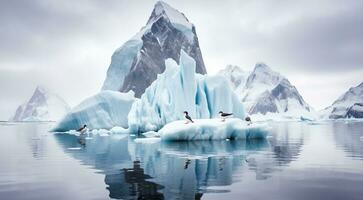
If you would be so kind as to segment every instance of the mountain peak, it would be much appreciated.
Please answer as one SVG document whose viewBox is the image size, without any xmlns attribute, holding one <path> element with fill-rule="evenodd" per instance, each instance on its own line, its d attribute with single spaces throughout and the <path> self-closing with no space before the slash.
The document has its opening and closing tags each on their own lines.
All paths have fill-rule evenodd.
<svg viewBox="0 0 363 200">
<path fill-rule="evenodd" d="M 47 89 L 43 86 L 37 85 L 37 86 L 34 93 L 42 93 L 43 94 L 48 93 L 49 90 Z"/>
<path fill-rule="evenodd" d="M 227 65 L 225 69 L 223 70 L 231 72 L 234 73 L 232 72 L 242 73 L 245 71 L 243 70 L 238 66 L 236 65 Z"/>
<path fill-rule="evenodd" d="M 193 24 L 190 23 L 183 13 L 172 7 L 168 4 L 162 1 L 158 1 L 155 5 L 151 15 L 147 23 L 147 24 L 151 24 L 153 23 L 162 17 L 166 18 L 175 26 L 182 29 L 187 29 L 192 30 Z"/>
<path fill-rule="evenodd" d="M 63 115 L 67 113 L 70 108 L 66 102 L 61 98 L 57 95 L 53 93 L 49 90 L 42 86 L 37 86 L 34 91 L 30 99 L 25 103 L 19 106 L 11 120 L 16 121 L 43 121 L 56 120 L 63 116 Z"/>
<path fill-rule="evenodd" d="M 271 71 L 272 73 L 272 69 L 266 64 L 262 62 L 257 62 L 259 63 L 256 63 L 254 70 L 255 71 Z"/>
</svg>

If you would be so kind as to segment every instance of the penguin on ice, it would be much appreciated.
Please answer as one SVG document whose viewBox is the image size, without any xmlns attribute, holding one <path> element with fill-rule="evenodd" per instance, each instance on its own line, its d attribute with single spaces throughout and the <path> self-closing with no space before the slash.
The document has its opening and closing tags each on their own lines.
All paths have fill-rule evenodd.
<svg viewBox="0 0 363 200">
<path fill-rule="evenodd" d="M 190 123 L 188 122 L 194 123 L 194 122 L 190 116 L 189 116 L 187 111 L 184 111 L 184 117 L 186 120 L 186 124 Z"/>
<path fill-rule="evenodd" d="M 84 125 L 84 126 L 78 129 L 77 132 L 80 132 L 82 134 L 86 132 L 87 130 L 87 125 Z"/>
<path fill-rule="evenodd" d="M 233 113 L 225 113 L 222 111 L 220 111 L 219 114 L 222 119 L 223 123 L 227 117 L 228 119 L 228 117 L 233 115 Z"/>
</svg>

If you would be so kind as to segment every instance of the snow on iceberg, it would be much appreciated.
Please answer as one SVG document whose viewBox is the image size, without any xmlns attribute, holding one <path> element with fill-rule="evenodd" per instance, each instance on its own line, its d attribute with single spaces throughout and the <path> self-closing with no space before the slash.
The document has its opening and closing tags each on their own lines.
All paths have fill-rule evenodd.
<svg viewBox="0 0 363 200">
<path fill-rule="evenodd" d="M 195 71 L 196 64 L 194 60 L 183 51 L 181 51 L 180 62 L 180 68 L 172 58 L 165 61 L 166 69 L 163 74 L 158 75 L 157 79 L 148 87 L 140 99 L 136 100 L 132 107 L 128 116 L 129 127 L 132 132 L 139 132 L 156 131 L 163 127 L 167 123 L 183 118 L 183 111 L 188 111 L 190 116 L 194 119 L 209 118 L 213 118 L 217 116 L 219 111 L 232 112 L 236 118 L 244 118 L 245 113 L 242 104 L 234 93 L 230 88 L 226 79 L 221 76 L 212 76 L 196 74 Z"/>
<path fill-rule="evenodd" d="M 175 141 L 200 140 L 209 140 L 232 139 L 259 139 L 266 138 L 268 131 L 268 127 L 264 124 L 253 124 L 249 125 L 244 121 L 240 119 L 236 118 L 231 118 L 223 122 L 219 119 L 198 119 L 193 123 L 185 124 L 185 121 L 181 120 L 172 122 L 166 125 L 158 132 L 162 140 Z"/>
<path fill-rule="evenodd" d="M 62 132 L 72 130 L 76 130 L 85 124 L 91 129 L 110 129 L 113 127 L 118 126 L 124 128 L 128 128 L 128 123 L 127 116 L 134 101 L 134 93 L 131 91 L 127 93 L 123 93 L 112 91 L 102 91 L 95 95 L 86 99 L 73 109 L 61 120 L 58 123 L 52 130 L 56 132 Z"/>
</svg>

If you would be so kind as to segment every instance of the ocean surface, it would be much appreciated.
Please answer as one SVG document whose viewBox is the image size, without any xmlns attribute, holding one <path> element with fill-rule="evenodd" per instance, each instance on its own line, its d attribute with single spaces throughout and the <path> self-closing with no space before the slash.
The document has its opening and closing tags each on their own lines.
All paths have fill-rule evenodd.
<svg viewBox="0 0 363 200">
<path fill-rule="evenodd" d="M 0 123 L 0 200 L 23 199 L 144 199 L 235 199 L 302 200 L 324 199 L 329 200 L 363 200 L 363 122 L 307 122 L 271 123 L 272 128 L 269 137 L 264 140 L 214 141 L 192 142 L 163 142 L 153 139 L 142 139 L 127 135 L 90 135 L 80 136 L 47 132 L 53 123 Z"/>
</svg>

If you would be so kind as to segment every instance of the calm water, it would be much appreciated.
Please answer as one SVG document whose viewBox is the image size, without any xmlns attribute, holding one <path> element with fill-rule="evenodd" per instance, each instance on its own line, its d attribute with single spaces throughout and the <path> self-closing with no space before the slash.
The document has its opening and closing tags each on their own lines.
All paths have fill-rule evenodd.
<svg viewBox="0 0 363 200">
<path fill-rule="evenodd" d="M 42 123 L 28 123 L 18 124 L 0 123 L 0 199 L 139 199 L 271 199 L 276 200 L 311 199 L 363 199 L 363 122 L 330 122 L 321 124 L 303 123 L 275 123 L 270 137 L 266 140 L 165 143 L 152 140 L 142 140 L 129 137 L 125 135 L 78 137 L 72 135 L 47 133 L 52 124 Z"/>
</svg>

